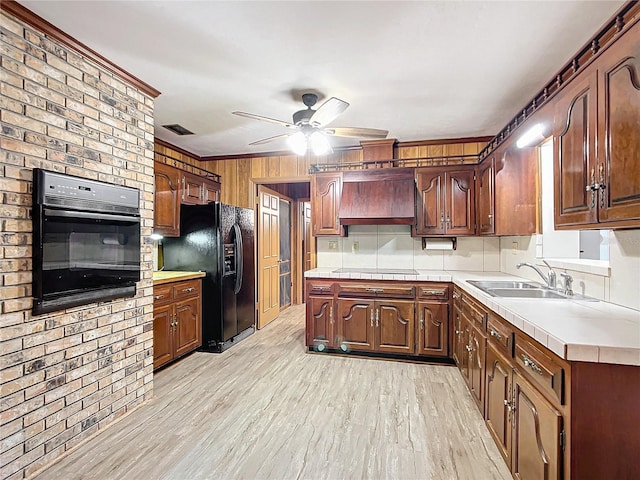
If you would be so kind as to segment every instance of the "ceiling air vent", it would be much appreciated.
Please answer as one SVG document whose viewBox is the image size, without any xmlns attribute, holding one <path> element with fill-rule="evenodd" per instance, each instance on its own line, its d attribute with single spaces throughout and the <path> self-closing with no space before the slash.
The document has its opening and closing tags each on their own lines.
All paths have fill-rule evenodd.
<svg viewBox="0 0 640 480">
<path fill-rule="evenodd" d="M 168 125 L 163 125 L 163 127 L 177 134 L 178 135 L 193 135 L 194 133 L 188 130 L 182 126 L 178 124 L 172 124 Z"/>
</svg>

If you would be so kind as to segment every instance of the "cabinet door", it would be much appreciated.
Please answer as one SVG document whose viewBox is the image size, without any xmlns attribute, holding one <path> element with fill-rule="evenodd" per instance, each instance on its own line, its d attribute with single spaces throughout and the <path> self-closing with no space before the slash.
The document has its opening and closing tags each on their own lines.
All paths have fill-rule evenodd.
<svg viewBox="0 0 640 480">
<path fill-rule="evenodd" d="M 334 326 L 333 296 L 308 296 L 306 304 L 306 345 L 315 347 L 319 350 L 333 346 L 335 341 Z"/>
<path fill-rule="evenodd" d="M 512 468 L 512 473 L 516 479 L 557 480 L 561 478 L 563 459 L 563 454 L 560 437 L 563 423 L 562 415 L 525 380 L 515 370 L 513 376 L 514 402 Z"/>
<path fill-rule="evenodd" d="M 182 193 L 181 202 L 184 204 L 201 204 L 206 203 L 204 200 L 204 193 L 203 186 L 204 180 L 200 177 L 191 173 L 183 172 L 182 179 Z"/>
<path fill-rule="evenodd" d="M 468 361 L 467 340 L 465 334 L 466 323 L 459 307 L 454 307 L 454 329 L 453 352 L 453 358 L 464 377 L 468 377 L 467 370 Z"/>
<path fill-rule="evenodd" d="M 154 221 L 154 230 L 167 236 L 179 236 L 180 214 L 180 192 L 181 172 L 177 169 L 162 163 L 156 162 L 154 165 L 155 186 Z"/>
<path fill-rule="evenodd" d="M 415 305 L 413 301 L 403 300 L 378 300 L 375 304 L 375 323 L 376 327 L 375 340 L 375 350 L 380 352 L 410 354 L 414 353 L 414 336 L 415 326 L 414 321 Z"/>
<path fill-rule="evenodd" d="M 417 329 L 417 354 L 423 355 L 447 357 L 448 353 L 449 310 L 449 305 L 445 303 L 423 302 L 418 302 L 417 306 L 419 319 Z"/>
<path fill-rule="evenodd" d="M 486 348 L 486 339 L 482 332 L 474 326 L 470 326 L 469 335 L 469 365 L 468 370 L 469 386 L 472 394 L 481 411 L 484 412 L 484 382 L 485 370 Z"/>
<path fill-rule="evenodd" d="M 338 319 L 338 334 L 336 346 L 345 351 L 354 350 L 365 350 L 372 351 L 374 348 L 374 330 L 375 326 L 374 307 L 374 301 L 361 299 L 338 299 Z"/>
<path fill-rule="evenodd" d="M 221 200 L 219 197 L 220 193 L 220 183 L 205 179 L 203 183 L 203 190 L 204 196 L 203 203 L 207 203 Z"/>
<path fill-rule="evenodd" d="M 416 175 L 417 197 L 416 202 L 416 235 L 437 235 L 445 233 L 444 177 L 445 178 L 443 171 L 421 170 L 417 170 Z"/>
<path fill-rule="evenodd" d="M 591 190 L 589 186 L 596 183 L 595 150 L 596 108 L 596 75 L 587 75 L 583 80 L 577 79 L 575 85 L 568 87 L 556 104 L 554 135 L 554 183 L 555 223 L 556 227 L 593 223 L 597 223 L 597 190 Z"/>
<path fill-rule="evenodd" d="M 475 191 L 474 168 L 468 168 L 457 171 L 448 171 L 446 175 L 445 223 L 446 235 L 471 235 L 475 234 Z"/>
<path fill-rule="evenodd" d="M 343 234 L 343 230 L 339 223 L 339 210 L 342 187 L 342 179 L 341 174 L 331 173 L 329 174 L 316 174 L 312 176 L 311 188 L 312 216 L 313 229 L 314 235 L 339 235 Z"/>
<path fill-rule="evenodd" d="M 165 364 L 174 358 L 173 351 L 173 304 L 158 307 L 154 307 L 153 314 L 153 349 L 154 361 L 153 365 L 155 369 Z"/>
<path fill-rule="evenodd" d="M 603 60 L 612 59 L 598 67 L 598 150 L 597 181 L 606 187 L 599 190 L 599 222 L 612 222 L 624 220 L 636 220 L 633 226 L 640 226 L 640 42 L 628 36 L 622 39 L 603 55 Z"/>
<path fill-rule="evenodd" d="M 490 235 L 495 233 L 494 213 L 495 197 L 494 185 L 495 173 L 495 159 L 492 157 L 483 162 L 478 168 L 477 179 L 477 199 L 476 204 L 478 233 L 481 235 Z"/>
<path fill-rule="evenodd" d="M 509 361 L 497 352 L 492 345 L 488 344 L 487 348 L 485 394 L 485 408 L 484 415 L 487 426 L 507 465 L 511 465 L 511 420 L 510 416 L 511 394 L 511 377 L 512 368 Z"/>
<path fill-rule="evenodd" d="M 202 341 L 201 330 L 201 297 L 196 297 L 181 301 L 175 303 L 176 320 L 175 333 L 175 356 L 177 357 L 182 355 L 201 346 Z"/>
</svg>

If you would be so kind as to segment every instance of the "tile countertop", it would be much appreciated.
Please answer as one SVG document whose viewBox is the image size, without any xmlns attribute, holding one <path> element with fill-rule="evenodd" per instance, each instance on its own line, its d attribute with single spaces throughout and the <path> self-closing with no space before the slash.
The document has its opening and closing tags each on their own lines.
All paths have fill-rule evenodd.
<svg viewBox="0 0 640 480">
<path fill-rule="evenodd" d="M 361 274 L 352 272 L 348 273 L 335 273 L 333 268 L 319 268 L 305 272 L 305 277 L 312 278 L 418 281 L 442 281 L 454 283 L 487 307 L 561 357 L 567 360 L 631 365 L 640 366 L 640 312 L 632 309 L 601 301 L 596 302 L 579 300 L 511 298 L 492 297 L 481 290 L 468 283 L 467 280 L 497 280 L 522 279 L 518 277 L 498 272 L 478 272 L 418 270 L 417 275 Z"/>
<path fill-rule="evenodd" d="M 173 282 L 177 281 L 194 279 L 201 278 L 206 276 L 206 272 L 197 272 L 175 271 L 153 271 L 153 282 L 154 286 Z"/>
</svg>

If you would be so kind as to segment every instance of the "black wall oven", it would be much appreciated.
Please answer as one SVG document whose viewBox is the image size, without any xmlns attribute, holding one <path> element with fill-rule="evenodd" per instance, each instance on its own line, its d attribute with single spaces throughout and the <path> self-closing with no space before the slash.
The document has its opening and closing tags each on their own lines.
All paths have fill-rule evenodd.
<svg viewBox="0 0 640 480">
<path fill-rule="evenodd" d="M 140 279 L 140 230 L 139 193 L 137 189 L 115 185 L 39 169 L 34 169 L 33 211 L 33 314 L 41 314 L 88 303 L 135 295 L 135 283 Z"/>
</svg>

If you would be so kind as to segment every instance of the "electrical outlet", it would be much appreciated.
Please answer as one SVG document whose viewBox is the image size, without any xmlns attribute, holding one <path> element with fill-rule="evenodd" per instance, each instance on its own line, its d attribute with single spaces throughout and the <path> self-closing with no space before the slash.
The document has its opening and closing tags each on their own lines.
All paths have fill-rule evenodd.
<svg viewBox="0 0 640 480">
<path fill-rule="evenodd" d="M 518 250 L 518 243 L 516 242 L 512 242 L 512 254 L 515 255 L 517 254 Z"/>
<path fill-rule="evenodd" d="M 352 245 L 352 252 L 355 253 L 359 251 L 359 243 L 358 241 L 354 241 Z"/>
<path fill-rule="evenodd" d="M 328 245 L 329 250 L 337 250 L 337 241 L 330 241 L 329 240 Z"/>
</svg>

